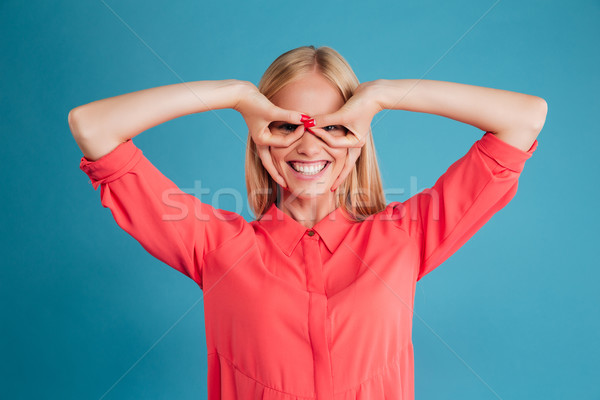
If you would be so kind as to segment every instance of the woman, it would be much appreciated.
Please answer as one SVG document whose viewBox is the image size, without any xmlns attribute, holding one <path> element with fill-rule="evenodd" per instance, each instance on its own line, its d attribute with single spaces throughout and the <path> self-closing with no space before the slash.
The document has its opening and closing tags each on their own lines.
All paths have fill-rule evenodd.
<svg viewBox="0 0 600 400">
<path fill-rule="evenodd" d="M 101 186 L 101 205 L 110 209 L 118 225 L 135 238 L 151 254 L 196 281 L 203 291 L 208 361 L 208 394 L 210 399 L 414 399 L 413 349 L 411 339 L 413 299 L 416 282 L 447 259 L 516 194 L 519 174 L 537 146 L 537 137 L 545 121 L 547 106 L 542 98 L 517 93 L 447 82 L 406 80 L 378 80 L 360 84 L 347 62 L 333 48 L 304 46 L 281 55 L 267 70 L 258 86 L 235 80 L 189 82 L 139 91 L 77 107 L 69 115 L 71 130 L 84 155 L 80 165 L 95 188 Z M 145 158 L 130 138 L 155 125 L 183 115 L 228 107 L 241 112 L 249 129 L 246 163 L 247 196 L 257 219 L 248 223 L 237 213 L 217 209 L 180 190 Z M 431 187 L 403 202 L 385 203 L 370 127 L 373 116 L 385 108 L 437 114 L 473 125 L 486 133 L 457 161 Z"/>
</svg>

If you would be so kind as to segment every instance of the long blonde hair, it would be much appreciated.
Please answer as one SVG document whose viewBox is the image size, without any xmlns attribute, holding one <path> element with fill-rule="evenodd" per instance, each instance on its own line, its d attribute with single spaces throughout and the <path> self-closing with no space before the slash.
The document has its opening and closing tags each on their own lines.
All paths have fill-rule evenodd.
<svg viewBox="0 0 600 400">
<path fill-rule="evenodd" d="M 299 47 L 280 55 L 267 69 L 259 82 L 258 89 L 269 100 L 282 88 L 304 74 L 315 70 L 321 73 L 332 84 L 339 89 L 345 101 L 349 99 L 360 82 L 347 61 L 335 50 L 326 46 L 316 48 L 312 45 Z M 336 191 L 338 204 L 356 221 L 360 221 L 384 209 L 386 204 L 372 136 L 370 134 L 352 171 Z M 257 151 L 256 145 L 249 134 L 247 139 L 245 169 L 249 205 L 258 220 L 277 200 L 277 185 L 263 165 Z"/>
</svg>

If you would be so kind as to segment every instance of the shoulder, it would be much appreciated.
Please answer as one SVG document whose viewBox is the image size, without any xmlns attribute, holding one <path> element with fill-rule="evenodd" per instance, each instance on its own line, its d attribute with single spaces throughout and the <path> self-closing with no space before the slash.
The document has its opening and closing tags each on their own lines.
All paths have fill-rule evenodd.
<svg viewBox="0 0 600 400">
<path fill-rule="evenodd" d="M 410 235 L 415 233 L 414 221 L 418 220 L 414 212 L 411 208 L 411 202 L 410 199 L 403 202 L 396 201 L 388 203 L 384 209 L 371 215 L 359 224 L 376 226 L 378 230 L 382 230 L 391 233 L 397 232 L 398 230 L 402 230 Z"/>
</svg>

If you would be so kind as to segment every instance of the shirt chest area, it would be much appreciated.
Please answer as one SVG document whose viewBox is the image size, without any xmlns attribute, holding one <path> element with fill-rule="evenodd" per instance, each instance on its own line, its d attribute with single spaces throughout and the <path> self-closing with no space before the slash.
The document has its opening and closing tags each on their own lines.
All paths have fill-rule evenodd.
<svg viewBox="0 0 600 400">
<path fill-rule="evenodd" d="M 412 305 L 419 261 L 418 246 L 402 231 L 389 232 L 370 229 L 364 232 L 356 232 L 343 238 L 331 252 L 317 232 L 307 229 L 300 239 L 289 248 L 289 255 L 282 250 L 276 238 L 249 230 L 205 257 L 203 275 L 205 298 L 212 292 L 214 297 L 234 298 L 245 304 L 260 303 L 263 308 L 278 307 L 284 299 L 298 303 L 306 302 L 310 294 L 322 295 L 328 301 L 328 310 L 361 309 L 361 304 L 367 302 L 375 307 L 381 305 L 373 304 L 379 301 L 389 304 L 396 302 Z"/>
<path fill-rule="evenodd" d="M 323 376 L 338 376 L 340 381 L 322 383 L 326 387 L 350 387 L 372 375 L 389 364 L 391 359 L 406 350 L 410 342 L 414 293 L 418 263 L 418 252 L 414 244 L 401 234 L 385 240 L 379 233 L 371 231 L 368 235 L 350 235 L 340 242 L 334 252 L 330 252 L 318 234 L 304 234 L 288 256 L 267 236 L 251 236 L 237 242 L 231 241 L 206 257 L 203 269 L 207 349 L 235 360 L 239 368 L 251 376 L 258 364 L 256 380 L 269 380 L 270 371 L 278 371 L 285 381 L 303 382 L 301 387 L 310 387 Z M 347 371 L 347 365 L 358 365 L 350 375 Z M 362 355 L 360 362 L 355 361 L 356 354 Z"/>
</svg>

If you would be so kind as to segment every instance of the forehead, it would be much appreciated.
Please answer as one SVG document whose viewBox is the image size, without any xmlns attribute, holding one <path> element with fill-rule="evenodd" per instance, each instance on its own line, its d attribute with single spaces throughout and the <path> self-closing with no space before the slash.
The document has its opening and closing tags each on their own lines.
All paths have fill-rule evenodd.
<svg viewBox="0 0 600 400">
<path fill-rule="evenodd" d="M 271 102 L 279 107 L 290 110 L 302 112 L 311 115 L 325 114 L 335 112 L 344 104 L 344 100 L 338 88 L 329 82 L 324 76 L 319 73 L 310 73 L 303 76 L 285 86 L 281 89 L 272 97 Z"/>
</svg>

